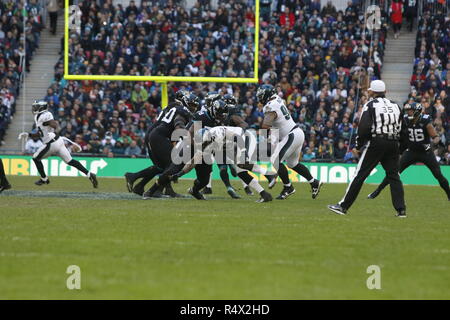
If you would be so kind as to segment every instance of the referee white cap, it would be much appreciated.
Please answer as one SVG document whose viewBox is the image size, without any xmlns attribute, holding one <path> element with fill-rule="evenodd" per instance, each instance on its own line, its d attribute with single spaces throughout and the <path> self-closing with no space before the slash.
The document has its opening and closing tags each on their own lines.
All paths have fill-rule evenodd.
<svg viewBox="0 0 450 320">
<path fill-rule="evenodd" d="M 378 92 L 384 92 L 386 91 L 386 87 L 384 82 L 381 80 L 373 80 L 372 82 L 371 80 L 370 86 L 368 89 L 369 91 Z"/>
</svg>

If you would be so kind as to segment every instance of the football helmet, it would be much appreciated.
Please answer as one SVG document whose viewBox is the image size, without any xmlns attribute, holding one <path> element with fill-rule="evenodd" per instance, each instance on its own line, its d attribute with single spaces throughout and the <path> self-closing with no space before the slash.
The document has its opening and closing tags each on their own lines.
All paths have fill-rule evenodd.
<svg viewBox="0 0 450 320">
<path fill-rule="evenodd" d="M 219 93 L 215 92 L 210 92 L 206 95 L 205 100 L 205 105 L 207 109 L 210 109 L 212 107 L 212 103 L 217 100 L 221 99 L 221 95 Z"/>
<path fill-rule="evenodd" d="M 264 84 L 258 88 L 256 95 L 258 102 L 262 103 L 264 105 L 268 102 L 271 97 L 277 93 L 275 88 L 274 87 L 274 86 L 268 84 Z"/>
<path fill-rule="evenodd" d="M 208 108 L 208 110 L 211 116 L 215 119 L 217 123 L 219 123 L 223 122 L 226 118 L 228 114 L 228 105 L 222 100 L 215 100 L 212 104 L 210 108 Z"/>
<path fill-rule="evenodd" d="M 223 98 L 223 101 L 230 107 L 234 107 L 236 106 L 238 101 L 237 101 L 236 97 L 230 94 L 226 94 Z"/>
<path fill-rule="evenodd" d="M 404 109 L 404 110 L 407 115 L 409 120 L 413 120 L 418 118 L 421 114 L 423 110 L 423 106 L 419 103 L 415 102 L 411 103 L 409 103 L 405 104 Z"/>
<path fill-rule="evenodd" d="M 44 112 L 48 110 L 48 105 L 46 101 L 44 100 L 35 100 L 33 104 L 32 105 L 32 113 L 35 114 L 39 114 Z"/>
</svg>

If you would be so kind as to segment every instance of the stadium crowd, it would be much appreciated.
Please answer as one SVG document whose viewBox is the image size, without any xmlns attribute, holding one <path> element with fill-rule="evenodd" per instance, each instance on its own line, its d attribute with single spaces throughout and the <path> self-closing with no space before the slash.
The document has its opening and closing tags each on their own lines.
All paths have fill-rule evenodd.
<svg viewBox="0 0 450 320">
<path fill-rule="evenodd" d="M 414 99 L 421 102 L 424 107 L 424 112 L 431 115 L 434 119 L 433 123 L 442 142 L 441 146 L 435 150 L 436 157 L 440 163 L 446 164 L 450 164 L 450 15 L 445 15 L 442 10 L 438 10 L 432 16 L 430 11 L 425 11 L 418 23 L 418 29 L 415 52 L 415 57 L 413 74 L 411 78 L 411 89 L 410 99 Z"/>
<path fill-rule="evenodd" d="M 12 117 L 15 112 L 16 101 L 20 90 L 20 82 L 23 70 L 22 61 L 22 56 L 26 56 L 25 66 L 26 72 L 29 72 L 30 62 L 35 51 L 39 43 L 40 33 L 43 28 L 41 11 L 41 7 L 36 0 L 32 0 L 28 1 L 25 11 L 26 13 L 25 30 L 24 29 L 23 12 L 24 8 L 22 2 L 10 0 L 2 0 L 0 3 L 0 144 L 2 144 L 4 136 Z M 24 51 L 23 39 L 24 35 L 26 40 L 25 49 Z"/>
<path fill-rule="evenodd" d="M 259 69 L 261 82 L 275 84 L 280 95 L 285 99 L 295 121 L 299 123 L 306 135 L 304 161 L 328 161 L 353 162 L 351 135 L 362 106 L 368 98 L 363 93 L 371 79 L 380 78 L 386 33 L 386 16 L 380 30 L 372 32 L 364 27 L 359 0 L 350 1 L 345 11 L 337 11 L 331 1 L 321 8 L 320 1 L 262 1 Z M 245 1 L 236 0 L 219 3 L 217 10 L 212 10 L 208 1 L 200 1 L 188 12 L 175 1 L 168 1 L 163 8 L 157 2 L 146 1 L 138 8 L 132 0 L 129 7 L 113 6 L 109 0 L 96 3 L 81 1 L 82 18 L 81 37 L 72 32 L 70 39 L 70 72 L 85 74 L 116 74 L 253 77 L 254 8 Z M 99 153 L 105 156 L 144 155 L 143 140 L 146 129 L 155 119 L 160 109 L 160 86 L 153 82 L 131 82 L 67 81 L 63 79 L 63 59 L 55 66 L 55 80 L 49 89 L 45 98 L 63 127 L 62 134 L 76 141 L 88 153 Z M 169 83 L 170 95 L 182 88 L 192 89 L 202 99 L 208 91 L 231 93 L 238 98 L 245 121 L 253 128 L 258 129 L 263 117 L 261 106 L 257 105 L 255 95 L 257 86 L 253 84 Z"/>
</svg>

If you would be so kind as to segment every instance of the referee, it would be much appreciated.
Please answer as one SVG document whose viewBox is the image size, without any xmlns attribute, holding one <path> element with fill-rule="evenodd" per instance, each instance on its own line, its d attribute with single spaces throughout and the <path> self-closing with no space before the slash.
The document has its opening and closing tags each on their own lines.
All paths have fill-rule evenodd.
<svg viewBox="0 0 450 320">
<path fill-rule="evenodd" d="M 341 215 L 345 215 L 357 197 L 365 180 L 380 161 L 386 173 L 386 176 L 389 182 L 391 190 L 392 203 L 397 212 L 397 217 L 406 217 L 403 186 L 399 176 L 399 143 L 402 126 L 402 117 L 403 113 L 400 107 L 395 103 L 385 97 L 385 83 L 380 80 L 375 80 L 370 83 L 369 95 L 372 99 L 364 105 L 358 128 L 358 135 L 356 139 L 356 148 L 359 154 L 363 148 L 354 177 L 350 183 L 342 200 L 337 204 L 327 206 L 332 211 Z"/>
<path fill-rule="evenodd" d="M 6 176 L 3 165 L 2 159 L 0 157 L 0 193 L 11 188 L 11 186 L 6 178 Z"/>
</svg>

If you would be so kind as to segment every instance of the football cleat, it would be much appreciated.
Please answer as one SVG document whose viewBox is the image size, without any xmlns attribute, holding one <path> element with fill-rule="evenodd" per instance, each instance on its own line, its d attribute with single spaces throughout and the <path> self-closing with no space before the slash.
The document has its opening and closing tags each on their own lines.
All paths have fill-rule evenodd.
<svg viewBox="0 0 450 320">
<path fill-rule="evenodd" d="M 98 188 L 98 182 L 95 174 L 94 173 L 90 173 L 89 179 L 91 182 L 94 188 Z"/>
<path fill-rule="evenodd" d="M 9 184 L 5 184 L 0 186 L 0 193 L 4 191 L 5 190 L 7 190 L 11 189 L 11 185 L 8 183 Z"/>
<path fill-rule="evenodd" d="M 183 196 L 175 192 L 171 185 L 169 183 L 169 185 L 165 187 L 164 191 L 164 195 L 166 195 L 172 198 L 179 198 L 183 197 Z"/>
<path fill-rule="evenodd" d="M 346 215 L 347 211 L 346 209 L 342 208 L 340 204 L 336 204 L 334 205 L 327 205 L 328 209 L 336 213 L 337 214 L 342 215 Z"/>
<path fill-rule="evenodd" d="M 261 194 L 261 198 L 255 202 L 259 203 L 268 202 L 269 202 L 273 200 L 273 199 L 270 193 L 269 193 L 264 190 L 262 192 L 261 190 L 260 196 Z"/>
<path fill-rule="evenodd" d="M 212 188 L 207 187 L 203 188 L 203 189 L 202 193 L 205 194 L 212 194 Z"/>
<path fill-rule="evenodd" d="M 377 189 L 371 193 L 366 197 L 369 199 L 375 199 L 380 193 L 381 192 Z"/>
<path fill-rule="evenodd" d="M 277 176 L 279 175 L 275 174 L 273 175 L 265 175 L 265 176 L 267 179 L 269 183 L 269 186 L 268 184 L 269 189 L 272 189 L 275 185 L 277 180 Z"/>
<path fill-rule="evenodd" d="M 252 196 L 254 195 L 250 187 L 249 186 L 245 186 L 247 187 L 244 187 L 244 189 L 247 195 Z"/>
<path fill-rule="evenodd" d="M 406 212 L 405 210 L 399 210 L 396 215 L 396 217 L 402 218 L 406 218 L 407 217 Z"/>
<path fill-rule="evenodd" d="M 228 187 L 230 188 L 227 188 L 227 193 L 234 199 L 239 199 L 241 198 L 232 187 Z"/>
<path fill-rule="evenodd" d="M 125 173 L 125 176 L 127 188 L 130 193 L 133 192 L 133 186 L 134 182 L 131 178 L 131 173 L 127 173 L 129 172 Z"/>
<path fill-rule="evenodd" d="M 284 186 L 284 187 L 280 194 L 276 199 L 280 200 L 284 200 L 288 198 L 291 195 L 295 193 L 295 190 L 293 186 L 292 185 L 288 187 Z"/>
<path fill-rule="evenodd" d="M 311 185 L 312 199 L 316 199 L 319 194 L 321 188 L 323 184 L 324 183 L 316 179 Z"/>
<path fill-rule="evenodd" d="M 170 198 L 170 196 L 164 194 L 159 190 L 157 190 L 151 194 L 150 197 L 155 198 Z"/>
<path fill-rule="evenodd" d="M 202 193 L 198 192 L 199 191 L 195 192 L 194 193 L 193 188 L 189 188 L 188 191 L 188 193 L 198 200 L 206 200 Z"/>
<path fill-rule="evenodd" d="M 34 183 L 36 184 L 34 185 L 42 186 L 40 185 L 48 184 L 50 183 L 49 179 L 45 180 L 45 181 L 41 179 L 40 179 Z"/>
<path fill-rule="evenodd" d="M 140 196 L 143 196 L 144 192 L 144 188 L 142 187 L 135 186 L 134 188 L 133 186 L 132 192 Z"/>
</svg>

